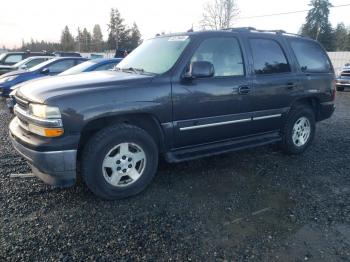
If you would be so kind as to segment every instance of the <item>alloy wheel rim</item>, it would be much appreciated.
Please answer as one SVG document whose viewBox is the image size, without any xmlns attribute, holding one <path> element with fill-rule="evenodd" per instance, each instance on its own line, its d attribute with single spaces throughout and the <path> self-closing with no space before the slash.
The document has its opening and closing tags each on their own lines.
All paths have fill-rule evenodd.
<svg viewBox="0 0 350 262">
<path fill-rule="evenodd" d="M 304 146 L 308 141 L 311 133 L 311 128 L 310 121 L 305 117 L 300 117 L 295 123 L 293 127 L 292 138 L 293 142 L 295 146 L 300 147 Z"/>
<path fill-rule="evenodd" d="M 103 175 L 106 181 L 111 185 L 115 187 L 123 187 L 128 186 L 136 182 L 142 175 L 144 171 L 146 164 L 146 156 L 144 150 L 138 145 L 134 143 L 128 143 L 124 142 L 126 143 L 121 143 L 114 147 L 108 152 L 104 158 L 102 165 L 102 169 Z"/>
</svg>

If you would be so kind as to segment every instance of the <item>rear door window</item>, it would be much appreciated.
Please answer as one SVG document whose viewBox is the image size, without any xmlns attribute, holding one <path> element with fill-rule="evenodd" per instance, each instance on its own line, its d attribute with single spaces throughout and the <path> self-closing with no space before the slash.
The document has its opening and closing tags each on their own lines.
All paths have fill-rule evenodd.
<svg viewBox="0 0 350 262">
<path fill-rule="evenodd" d="M 75 61 L 73 60 L 64 60 L 62 61 L 58 61 L 50 65 L 48 68 L 50 71 L 50 73 L 60 73 L 74 66 L 75 65 Z"/>
<path fill-rule="evenodd" d="M 287 59 L 285 54 L 281 46 L 277 41 L 271 39 L 255 38 L 250 40 L 250 44 L 252 52 L 254 66 L 254 70 L 255 74 L 260 75 L 273 74 L 277 74 L 291 72 L 290 66 Z"/>
<path fill-rule="evenodd" d="M 300 68 L 303 72 L 331 72 L 332 68 L 328 58 L 326 54 L 319 44 L 311 41 L 299 40 L 291 40 L 290 43 L 293 51 L 298 61 Z"/>
</svg>

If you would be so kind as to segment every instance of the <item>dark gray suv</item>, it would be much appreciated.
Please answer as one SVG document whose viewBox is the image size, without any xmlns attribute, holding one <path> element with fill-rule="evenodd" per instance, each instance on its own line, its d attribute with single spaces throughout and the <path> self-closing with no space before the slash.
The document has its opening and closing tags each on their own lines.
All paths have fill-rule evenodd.
<svg viewBox="0 0 350 262">
<path fill-rule="evenodd" d="M 334 110 L 335 84 L 333 67 L 324 49 L 313 40 L 279 31 L 261 31 L 251 28 L 237 28 L 218 31 L 192 32 L 160 36 L 146 41 L 125 58 L 114 71 L 96 72 L 49 78 L 27 83 L 20 87 L 15 96 L 18 103 L 14 109 L 16 116 L 10 125 L 10 134 L 14 147 L 31 165 L 35 174 L 48 184 L 59 186 L 69 186 L 74 184 L 78 170 L 89 188 L 97 195 L 105 199 L 119 199 L 140 193 L 150 183 L 157 170 L 158 159 L 161 154 L 169 163 L 189 160 L 278 142 L 287 154 L 300 154 L 309 146 L 315 135 L 315 123 L 330 117 Z"/>
</svg>

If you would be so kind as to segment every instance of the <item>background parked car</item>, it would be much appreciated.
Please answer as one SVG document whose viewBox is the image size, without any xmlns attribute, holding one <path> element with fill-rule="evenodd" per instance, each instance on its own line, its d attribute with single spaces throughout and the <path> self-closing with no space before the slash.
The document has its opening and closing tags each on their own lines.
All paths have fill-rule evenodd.
<svg viewBox="0 0 350 262">
<path fill-rule="evenodd" d="M 36 56 L 34 57 L 30 57 L 23 60 L 19 62 L 12 66 L 10 66 L 0 65 L 0 75 L 2 75 L 6 73 L 20 69 L 27 70 L 41 63 L 53 58 L 52 56 Z"/>
<path fill-rule="evenodd" d="M 60 75 L 69 75 L 83 73 L 83 72 L 100 71 L 113 69 L 122 59 L 120 58 L 112 58 L 108 59 L 97 59 L 91 60 L 84 62 L 65 71 L 59 74 Z M 10 112 L 13 112 L 13 108 L 16 103 L 14 95 L 15 89 L 17 89 L 20 85 L 11 88 L 11 93 L 9 94 L 9 98 L 7 98 L 7 107 L 9 108 Z"/>
<path fill-rule="evenodd" d="M 13 65 L 29 57 L 38 56 L 54 56 L 54 55 L 44 51 L 42 52 L 32 52 L 26 51 L 28 52 L 12 52 L 4 53 L 0 55 L 0 65 Z"/>
<path fill-rule="evenodd" d="M 5 74 L 0 77 L 0 96 L 8 96 L 11 91 L 11 87 L 20 83 L 30 80 L 42 77 L 56 75 L 70 68 L 88 60 L 89 59 L 78 57 L 64 57 L 60 58 L 54 58 L 35 66 L 28 70 L 19 70 L 15 71 Z"/>
<path fill-rule="evenodd" d="M 76 52 L 66 52 L 56 51 L 58 52 L 53 52 L 53 55 L 57 57 L 81 57 L 81 54 Z"/>
<path fill-rule="evenodd" d="M 59 74 L 60 75 L 68 75 L 81 73 L 83 72 L 100 71 L 113 69 L 122 59 L 120 58 L 100 58 L 98 59 L 90 60 L 73 67 Z"/>
<path fill-rule="evenodd" d="M 339 76 L 336 81 L 337 90 L 340 91 L 344 91 L 345 87 L 350 88 L 350 63 L 349 63 L 344 66 L 339 75 Z"/>
</svg>

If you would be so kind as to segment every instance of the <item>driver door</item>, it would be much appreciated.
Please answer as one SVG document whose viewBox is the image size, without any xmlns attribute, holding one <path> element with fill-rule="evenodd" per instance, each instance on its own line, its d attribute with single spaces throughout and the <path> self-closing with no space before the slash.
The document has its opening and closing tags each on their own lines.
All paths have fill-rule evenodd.
<svg viewBox="0 0 350 262">
<path fill-rule="evenodd" d="M 192 61 L 206 61 L 213 64 L 215 73 L 213 77 L 188 80 L 181 78 L 172 82 L 174 133 L 175 141 L 174 147 L 178 148 L 209 143 L 239 137 L 245 136 L 250 134 L 251 120 L 252 115 L 248 101 L 252 88 L 252 83 L 246 74 L 245 57 L 241 47 L 241 43 L 238 37 L 225 35 L 221 36 L 206 38 L 197 47 L 188 61 L 186 68 Z"/>
</svg>

